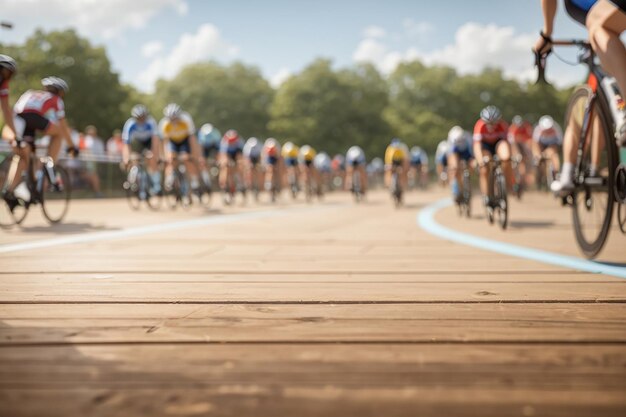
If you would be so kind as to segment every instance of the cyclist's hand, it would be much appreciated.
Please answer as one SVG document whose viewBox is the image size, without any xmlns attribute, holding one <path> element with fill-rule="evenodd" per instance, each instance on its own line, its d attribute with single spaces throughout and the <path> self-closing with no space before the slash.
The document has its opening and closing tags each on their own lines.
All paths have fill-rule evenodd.
<svg viewBox="0 0 626 417">
<path fill-rule="evenodd" d="M 544 35 L 541 31 L 540 35 L 536 41 L 533 50 L 541 56 L 546 56 L 551 52 L 552 46 L 552 41 L 551 37 Z"/>
<path fill-rule="evenodd" d="M 78 148 L 74 146 L 67 148 L 67 153 L 73 157 L 76 158 L 79 156 L 79 152 L 80 153 Z"/>
</svg>

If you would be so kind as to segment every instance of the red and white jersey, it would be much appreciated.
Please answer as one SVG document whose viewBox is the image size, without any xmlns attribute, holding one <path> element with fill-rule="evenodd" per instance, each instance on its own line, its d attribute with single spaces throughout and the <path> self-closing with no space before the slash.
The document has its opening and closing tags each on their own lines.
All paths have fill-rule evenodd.
<svg viewBox="0 0 626 417">
<path fill-rule="evenodd" d="M 36 90 L 27 90 L 19 99 L 14 106 L 14 110 L 16 114 L 25 113 L 33 113 L 41 115 L 50 121 L 55 122 L 61 119 L 65 118 L 64 102 L 60 97 L 49 92 Z"/>
<path fill-rule="evenodd" d="M 508 134 L 508 139 L 510 143 L 526 143 L 532 139 L 533 131 L 532 125 L 528 122 L 524 122 L 520 125 L 513 124 L 509 127 Z"/>
<path fill-rule="evenodd" d="M 477 121 L 474 128 L 474 132 L 473 136 L 474 142 L 482 142 L 488 144 L 494 144 L 500 139 L 506 139 L 507 137 L 508 127 L 507 123 L 501 120 L 494 124 L 490 125 L 486 123 L 481 119 Z"/>
<path fill-rule="evenodd" d="M 0 97 L 7 97 L 9 94 L 9 81 L 8 79 L 1 82 L 0 83 Z"/>
</svg>

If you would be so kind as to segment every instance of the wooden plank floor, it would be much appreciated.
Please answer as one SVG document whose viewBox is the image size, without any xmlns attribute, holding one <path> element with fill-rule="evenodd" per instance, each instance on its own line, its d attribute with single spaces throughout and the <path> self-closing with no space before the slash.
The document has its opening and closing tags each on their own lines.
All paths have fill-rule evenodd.
<svg viewBox="0 0 626 417">
<path fill-rule="evenodd" d="M 0 417 L 49 416 L 626 416 L 626 280 L 483 251 L 430 236 L 415 224 L 418 210 L 445 196 L 438 189 L 408 197 L 407 207 L 396 210 L 383 192 L 371 195 L 367 204 L 355 207 L 345 195 L 330 195 L 324 202 L 309 206 L 285 201 L 275 207 L 267 205 L 225 208 L 217 202 L 213 210 L 131 212 L 124 201 L 75 201 L 65 226 L 48 227 L 37 212 L 27 219 L 23 229 L 0 230 L 0 247 L 77 236 L 89 236 L 90 240 L 0 253 Z M 437 222 L 470 234 L 562 254 L 577 255 L 568 211 L 546 196 L 535 194 L 511 205 L 511 228 L 506 233 L 487 225 L 477 207 L 474 219 L 460 220 L 452 207 L 436 214 Z M 626 239 L 615 230 L 601 260 L 626 265 Z M 115 236 L 143 226 L 174 224 L 176 228 Z"/>
</svg>

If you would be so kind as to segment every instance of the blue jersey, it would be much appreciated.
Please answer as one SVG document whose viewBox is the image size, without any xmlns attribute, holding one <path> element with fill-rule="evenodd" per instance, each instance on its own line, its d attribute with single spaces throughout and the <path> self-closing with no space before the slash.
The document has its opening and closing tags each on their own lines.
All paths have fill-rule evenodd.
<svg viewBox="0 0 626 417">
<path fill-rule="evenodd" d="M 132 118 L 128 119 L 124 125 L 122 135 L 123 143 L 128 144 L 132 141 L 137 140 L 143 142 L 149 141 L 152 137 L 157 135 L 157 126 L 156 122 L 152 117 L 148 117 L 144 123 L 139 123 L 136 119 Z"/>
<path fill-rule="evenodd" d="M 588 12 L 597 1 L 598 0 L 570 0 L 573 4 L 582 10 Z"/>
<path fill-rule="evenodd" d="M 220 148 L 219 149 L 220 153 L 226 153 L 238 151 L 243 151 L 243 148 L 244 144 L 241 138 L 236 141 L 237 142 L 231 143 L 229 144 L 227 140 L 222 139 L 220 144 Z"/>
</svg>

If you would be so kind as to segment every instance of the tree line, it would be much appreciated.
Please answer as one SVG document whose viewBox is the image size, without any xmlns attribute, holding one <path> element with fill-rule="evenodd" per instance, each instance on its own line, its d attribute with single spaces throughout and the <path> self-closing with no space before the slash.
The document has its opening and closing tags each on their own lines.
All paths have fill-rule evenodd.
<svg viewBox="0 0 626 417">
<path fill-rule="evenodd" d="M 488 69 L 477 75 L 460 75 L 451 67 L 427 66 L 417 61 L 400 64 L 390 76 L 384 78 L 373 65 L 363 64 L 336 70 L 329 59 L 317 59 L 299 73 L 291 76 L 278 89 L 273 89 L 258 68 L 238 62 L 229 65 L 207 62 L 189 65 L 181 70 L 172 80 L 157 80 L 155 94 L 145 94 L 120 81 L 119 75 L 113 71 L 105 49 L 95 46 L 72 30 L 47 32 L 37 31 L 21 45 L 0 45 L 0 51 L 15 58 L 20 70 L 11 84 L 11 99 L 16 100 L 22 92 L 30 88 L 39 88 L 39 80 L 46 75 L 56 75 L 68 80 L 71 90 L 65 99 L 69 123 L 80 130 L 89 125 L 96 125 L 103 136 L 124 125 L 133 104 L 145 103 L 158 120 L 166 103 L 176 102 L 191 114 L 197 126 L 209 122 L 223 131 L 234 127 L 245 137 L 255 136 L 262 138 L 273 136 L 283 142 L 290 140 L 297 144 L 307 144 L 332 154 L 346 151 L 349 146 L 360 145 L 369 157 L 382 155 L 391 137 L 400 137 L 410 146 L 417 145 L 432 153 L 451 127 L 457 124 L 470 131 L 485 104 L 496 104 L 508 120 L 518 113 L 535 122 L 542 114 L 550 114 L 557 120 L 562 120 L 570 91 L 507 80 L 498 69 Z"/>
</svg>

